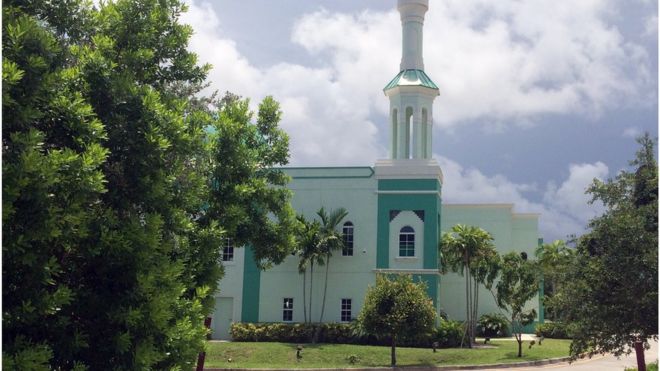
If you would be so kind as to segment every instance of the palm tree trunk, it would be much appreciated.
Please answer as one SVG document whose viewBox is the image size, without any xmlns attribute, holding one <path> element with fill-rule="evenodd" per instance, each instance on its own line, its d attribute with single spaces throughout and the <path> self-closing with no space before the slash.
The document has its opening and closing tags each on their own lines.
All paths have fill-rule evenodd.
<svg viewBox="0 0 660 371">
<path fill-rule="evenodd" d="M 306 296 L 306 272 L 307 268 L 305 266 L 305 270 L 303 273 L 303 301 L 304 319 L 304 323 L 307 323 L 307 319 Z"/>
<path fill-rule="evenodd" d="M 314 273 L 313 269 L 314 267 L 314 263 L 312 260 L 310 268 L 310 285 L 309 310 L 309 314 L 310 324 L 312 321 L 312 308 L 313 288 L 313 281 Z"/>
<path fill-rule="evenodd" d="M 466 328 L 464 332 L 467 334 L 468 340 L 468 348 L 472 348 L 472 342 L 470 338 L 471 331 L 470 330 L 470 326 L 471 322 L 470 317 L 470 280 L 469 261 L 468 252 L 465 248 L 464 255 L 464 260 L 463 262 L 465 271 L 466 287 Z"/>
<path fill-rule="evenodd" d="M 327 290 L 328 280 L 328 275 L 330 258 L 330 254 L 328 254 L 326 260 L 326 268 L 325 277 L 324 290 L 322 304 L 321 312 L 320 316 L 319 323 L 322 323 L 324 312 L 325 307 Z"/>
<path fill-rule="evenodd" d="M 474 290 L 473 297 L 474 295 L 473 306 L 473 329 L 472 338 L 475 343 L 476 343 L 476 323 L 478 320 L 478 306 L 479 296 L 478 298 L 479 292 L 479 284 L 477 280 L 474 280 Z"/>
<path fill-rule="evenodd" d="M 471 299 L 470 286 L 470 277 L 469 270 L 466 269 L 466 329 L 468 344 L 468 348 L 472 348 L 471 335 L 471 307 L 470 303 Z"/>
</svg>

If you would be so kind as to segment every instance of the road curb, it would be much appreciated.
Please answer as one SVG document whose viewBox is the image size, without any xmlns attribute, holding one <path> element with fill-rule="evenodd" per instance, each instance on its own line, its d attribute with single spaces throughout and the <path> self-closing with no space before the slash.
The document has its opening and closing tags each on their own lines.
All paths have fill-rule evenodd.
<svg viewBox="0 0 660 371">
<path fill-rule="evenodd" d="M 300 368 L 295 370 L 314 371 L 366 371 L 389 370 L 414 371 L 445 370 L 470 370 L 493 369 L 516 368 L 534 366 L 540 366 L 566 362 L 570 361 L 571 357 L 561 357 L 557 358 L 511 363 L 484 364 L 480 365 L 457 365 L 435 366 L 414 366 L 380 367 L 344 368 Z M 291 368 L 204 368 L 205 371 L 243 371 L 247 370 L 254 371 L 276 371 L 291 370 Z"/>
</svg>

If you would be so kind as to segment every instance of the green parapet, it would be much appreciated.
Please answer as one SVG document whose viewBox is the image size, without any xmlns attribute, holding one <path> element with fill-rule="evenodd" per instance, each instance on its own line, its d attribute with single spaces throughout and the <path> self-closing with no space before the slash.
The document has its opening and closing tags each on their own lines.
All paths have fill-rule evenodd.
<svg viewBox="0 0 660 371">
<path fill-rule="evenodd" d="M 245 261 L 243 279 L 242 301 L 241 322 L 258 322 L 259 320 L 260 279 L 261 271 L 257 266 L 251 247 L 245 247 Z"/>
</svg>

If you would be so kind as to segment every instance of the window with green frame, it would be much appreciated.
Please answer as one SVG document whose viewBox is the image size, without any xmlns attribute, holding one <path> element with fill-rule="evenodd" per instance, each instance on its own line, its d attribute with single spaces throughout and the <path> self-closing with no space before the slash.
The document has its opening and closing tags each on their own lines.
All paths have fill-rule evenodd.
<svg viewBox="0 0 660 371">
<path fill-rule="evenodd" d="M 405 226 L 400 230 L 399 237 L 399 257 L 415 257 L 415 232 L 413 228 L 409 226 Z"/>
</svg>

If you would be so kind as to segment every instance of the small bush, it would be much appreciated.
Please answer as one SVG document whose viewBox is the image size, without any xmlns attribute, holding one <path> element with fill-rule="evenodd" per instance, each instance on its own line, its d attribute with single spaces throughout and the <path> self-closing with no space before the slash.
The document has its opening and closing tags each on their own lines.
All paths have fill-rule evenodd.
<svg viewBox="0 0 660 371">
<path fill-rule="evenodd" d="M 495 337 L 504 337 L 508 335 L 508 320 L 503 315 L 496 313 L 490 314 L 485 314 L 480 317 L 477 324 L 477 331 L 479 336 L 488 337 L 492 338 Z"/>
<path fill-rule="evenodd" d="M 356 355 L 354 354 L 347 356 L 346 360 L 352 365 L 356 364 L 360 362 L 360 358 Z"/>
<path fill-rule="evenodd" d="M 658 371 L 658 361 L 655 361 L 655 362 L 648 364 L 646 364 L 646 367 L 647 371 Z M 628 367 L 623 370 L 625 371 L 636 371 L 638 370 L 637 367 Z"/>
<path fill-rule="evenodd" d="M 536 336 L 542 336 L 546 338 L 565 339 L 569 339 L 572 337 L 570 333 L 570 326 L 567 325 L 561 322 L 547 322 L 543 324 L 538 324 L 535 329 Z"/>
<path fill-rule="evenodd" d="M 464 325 L 462 322 L 451 320 L 441 320 L 439 326 L 434 329 L 430 343 L 437 342 L 439 348 L 443 348 L 458 347 L 461 343 L 464 331 Z"/>
</svg>

